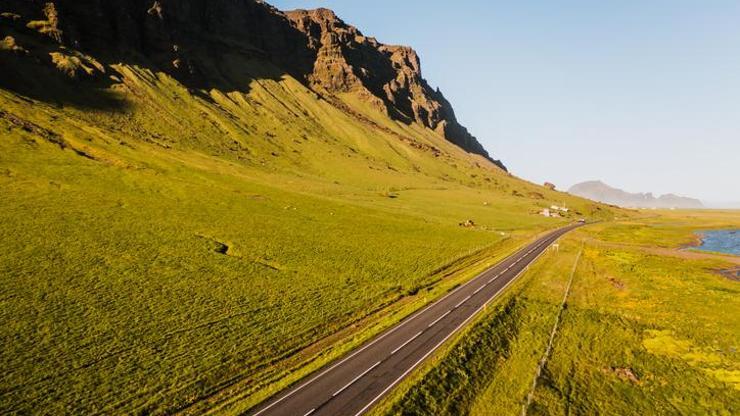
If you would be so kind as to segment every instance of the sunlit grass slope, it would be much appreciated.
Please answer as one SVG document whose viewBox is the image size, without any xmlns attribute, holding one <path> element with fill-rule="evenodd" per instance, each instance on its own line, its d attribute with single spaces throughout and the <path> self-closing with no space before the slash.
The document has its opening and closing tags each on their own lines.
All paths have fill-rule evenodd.
<svg viewBox="0 0 740 416">
<path fill-rule="evenodd" d="M 187 408 L 238 384 L 245 398 L 281 384 L 287 374 L 316 358 L 319 348 L 341 340 L 326 338 L 338 332 L 358 333 L 388 307 L 424 294 L 449 276 L 439 271 L 505 243 L 511 248 L 534 234 L 580 217 L 609 218 L 615 210 L 521 181 L 476 156 L 468 155 L 430 130 L 394 123 L 349 97 L 341 109 L 263 62 L 233 59 L 231 81 L 240 91 L 188 90 L 168 76 L 132 65 L 116 65 L 112 86 L 100 90 L 39 75 L 31 66 L 21 81 L 35 86 L 34 98 L 0 89 L 0 343 L 0 409 L 23 414 L 164 413 Z M 536 216 L 537 210 L 556 202 L 572 208 L 569 218 L 555 219 Z M 76 97 L 74 101 L 41 98 L 45 90 L 49 97 Z M 473 220 L 476 227 L 460 227 L 465 220 Z"/>
<path fill-rule="evenodd" d="M 675 211 L 634 220 L 591 225 L 563 238 L 558 251 L 550 251 L 528 272 L 510 294 L 497 302 L 483 318 L 433 365 L 378 410 L 378 414 L 421 414 L 520 415 L 531 388 L 537 364 L 544 354 L 567 283 L 579 252 L 583 251 L 573 275 L 572 287 L 555 336 L 552 353 L 544 366 L 526 414 L 535 415 L 582 414 L 634 415 L 657 414 L 737 414 L 740 409 L 740 297 L 740 283 L 717 272 L 740 264 L 738 257 L 697 254 L 680 248 L 696 239 L 693 231 L 711 228 L 737 228 L 740 224 L 739 212 Z"/>
</svg>

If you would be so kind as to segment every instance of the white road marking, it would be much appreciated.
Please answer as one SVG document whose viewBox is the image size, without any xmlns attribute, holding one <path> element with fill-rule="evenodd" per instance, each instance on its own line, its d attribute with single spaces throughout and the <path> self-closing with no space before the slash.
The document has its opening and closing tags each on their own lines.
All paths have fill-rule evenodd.
<svg viewBox="0 0 740 416">
<path fill-rule="evenodd" d="M 487 284 L 484 284 L 484 285 L 480 287 L 473 292 L 474 295 L 478 293 L 483 289 L 485 288 Z"/>
<path fill-rule="evenodd" d="M 306 381 L 251 416 L 258 416 L 285 400 L 331 371 L 359 354 L 393 333 L 445 299 L 478 279 L 473 278 L 420 310 L 410 315 L 399 323 L 369 342 L 364 346 L 348 356 Z M 407 374 L 414 368 L 412 367 L 396 381 L 378 396 L 356 415 L 360 415 Z M 553 241 L 541 241 L 534 246 L 533 251 L 544 244 L 548 245 L 559 239 L 563 235 L 558 235 Z M 507 287 L 512 282 L 510 281 L 491 298 L 492 299 L 502 290 Z M 468 321 L 472 316 L 455 329 L 454 333 Z M 536 261 L 543 253 L 539 253 L 530 263 Z M 469 299 L 469 296 L 456 306 L 456 308 Z M 501 272 L 496 277 L 500 276 L 505 272 Z M 505 270 L 510 270 L 510 266 Z"/>
<path fill-rule="evenodd" d="M 461 306 L 464 303 L 472 297 L 469 295 L 466 297 L 456 305 L 455 304 L 455 308 L 457 308 Z"/>
<path fill-rule="evenodd" d="M 432 327 L 433 326 L 445 317 L 452 312 L 452 310 L 448 310 L 448 311 L 428 325 L 428 327 Z"/>
<path fill-rule="evenodd" d="M 442 301 L 468 285 L 476 281 L 476 277 L 464 283 L 437 300 L 431 303 L 422 309 L 410 315 L 399 323 L 369 342 L 364 346 L 348 356 L 321 372 L 304 383 L 299 385 L 295 388 L 251 416 L 258 416 L 290 397 L 296 393 L 314 382 L 337 367 L 343 364 L 354 357 L 396 331 Z"/>
<path fill-rule="evenodd" d="M 421 331 L 419 332 L 411 338 L 395 349 L 389 354 L 392 355 L 394 354 L 401 349 L 420 336 L 423 332 L 424 331 Z"/>
<path fill-rule="evenodd" d="M 484 304 L 457 327 L 413 365 L 410 367 L 367 404 L 358 412 L 353 416 L 360 416 L 403 379 L 417 366 L 422 362 L 461 328 L 465 325 L 484 308 L 491 300 L 495 299 L 498 294 L 514 282 L 518 276 L 525 271 L 521 271 L 490 298 L 489 301 Z M 536 261 L 543 254 L 539 253 L 538 255 L 532 262 Z"/>
<path fill-rule="evenodd" d="M 333 394 L 332 397 L 335 397 L 345 390 L 353 384 L 358 380 L 374 369 L 376 367 L 381 364 L 381 361 L 379 361 L 372 366 L 356 377 L 346 385 Z"/>
<path fill-rule="evenodd" d="M 308 416 L 312 414 L 314 412 L 315 412 L 316 409 L 314 408 L 312 409 L 306 413 L 305 412 L 304 416 Z"/>
</svg>

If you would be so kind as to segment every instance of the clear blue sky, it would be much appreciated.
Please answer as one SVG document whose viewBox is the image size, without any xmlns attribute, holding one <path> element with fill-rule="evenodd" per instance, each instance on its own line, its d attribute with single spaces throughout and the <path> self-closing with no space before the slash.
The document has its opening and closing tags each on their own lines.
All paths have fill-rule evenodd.
<svg viewBox="0 0 740 416">
<path fill-rule="evenodd" d="M 727 201 L 740 202 L 740 0 L 487 1 L 307 0 L 274 0 L 270 3 L 281 9 L 329 7 L 348 23 L 384 43 L 410 45 L 420 52 L 423 74 L 432 86 L 439 86 L 455 108 L 459 120 L 470 129 L 496 158 L 501 158 L 515 175 L 537 182 L 550 181 L 562 189 L 583 180 L 598 179 L 629 191 L 672 192 L 700 198 L 708 202 Z"/>
</svg>

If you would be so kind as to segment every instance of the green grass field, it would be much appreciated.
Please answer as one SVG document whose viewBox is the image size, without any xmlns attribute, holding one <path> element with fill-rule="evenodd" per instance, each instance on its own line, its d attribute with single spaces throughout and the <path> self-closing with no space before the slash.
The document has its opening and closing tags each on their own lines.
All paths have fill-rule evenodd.
<svg viewBox="0 0 740 416">
<path fill-rule="evenodd" d="M 368 117 L 359 120 L 262 62 L 226 56 L 222 64 L 236 90 L 188 90 L 166 75 L 125 63 L 111 68 L 109 85 L 78 84 L 22 57 L 1 50 L 3 62 L 17 69 L 10 88 L 0 90 L 0 339 L 0 408 L 16 414 L 160 414 L 181 411 L 230 413 L 246 408 L 392 324 L 535 235 L 581 216 L 610 219 L 616 210 L 525 182 L 454 146 L 433 131 L 392 121 L 351 96 L 342 97 L 353 110 Z M 543 218 L 536 211 L 555 203 L 573 208 L 566 219 Z M 30 40 L 18 35 L 18 42 L 27 46 Z M 476 227 L 459 226 L 472 219 Z"/>
<path fill-rule="evenodd" d="M 598 204 L 523 181 L 418 124 L 395 122 L 355 92 L 320 95 L 261 59 L 257 50 L 188 50 L 208 82 L 187 87 L 135 55 L 104 62 L 48 40 L 61 30 L 49 20 L 15 22 L 23 17 L 2 12 L 0 30 L 0 369 L 0 414 L 238 414 L 345 353 L 497 262 L 541 233 L 581 218 L 604 221 L 568 235 L 469 327 L 373 411 L 376 415 L 520 414 L 574 265 L 573 286 L 528 414 L 738 414 L 740 410 L 740 303 L 738 283 L 717 273 L 736 259 L 690 251 L 696 229 L 738 227 L 740 214 L 727 212 L 635 212 Z M 554 204 L 570 207 L 564 218 L 545 218 L 537 212 Z"/>
<path fill-rule="evenodd" d="M 566 283 L 581 246 L 583 250 L 574 275 L 573 284 L 555 336 L 552 353 L 545 365 L 526 414 L 535 415 L 577 414 L 702 414 L 733 415 L 740 411 L 740 303 L 738 283 L 717 273 L 740 262 L 736 257 L 698 254 L 679 248 L 695 240 L 693 231 L 710 228 L 734 228 L 740 225 L 739 212 L 711 212 L 661 212 L 658 216 L 588 226 L 562 239 L 559 251 L 548 253 L 464 335 L 378 408 L 374 414 L 411 415 L 460 414 L 481 415 L 519 415 L 531 388 L 536 367 L 545 350 Z"/>
</svg>

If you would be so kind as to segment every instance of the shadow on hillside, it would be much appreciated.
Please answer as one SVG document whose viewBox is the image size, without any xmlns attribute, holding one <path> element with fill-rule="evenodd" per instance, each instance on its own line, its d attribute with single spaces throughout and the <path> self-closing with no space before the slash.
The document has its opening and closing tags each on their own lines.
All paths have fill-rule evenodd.
<svg viewBox="0 0 740 416">
<path fill-rule="evenodd" d="M 92 80 L 72 80 L 51 66 L 41 64 L 26 57 L 6 56 L 0 51 L 0 88 L 14 93 L 20 96 L 61 107 L 70 106 L 85 110 L 96 110 L 110 112 L 123 112 L 129 107 L 129 103 L 121 96 L 114 93 L 110 88 L 113 82 L 108 78 L 103 78 Z"/>
<path fill-rule="evenodd" d="M 195 94 L 208 99 L 207 91 L 214 89 L 224 92 L 249 92 L 252 81 L 266 79 L 278 81 L 289 75 L 301 81 L 312 71 L 316 53 L 309 48 L 306 35 L 291 26 L 284 17 L 263 4 L 245 0 L 237 7 L 214 0 L 166 4 L 161 11 L 148 4 L 130 1 L 90 3 L 84 2 L 58 3 L 55 17 L 51 18 L 42 2 L 12 1 L 4 5 L 0 19 L 0 40 L 11 34 L 24 51 L 14 51 L 0 45 L 0 87 L 26 97 L 54 104 L 106 111 L 124 111 L 131 105 L 122 97 L 109 88 L 121 80 L 110 78 L 117 73 L 111 66 L 120 64 L 170 76 Z M 106 69 L 92 77 L 69 77 L 53 63 L 49 54 L 57 51 L 74 54 L 78 51 L 100 63 Z M 32 29 L 33 23 L 45 24 L 45 33 Z M 146 78 L 142 83 L 157 82 Z M 99 19 L 107 15 L 111 19 Z"/>
</svg>

